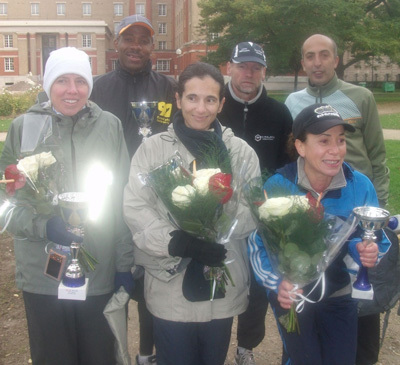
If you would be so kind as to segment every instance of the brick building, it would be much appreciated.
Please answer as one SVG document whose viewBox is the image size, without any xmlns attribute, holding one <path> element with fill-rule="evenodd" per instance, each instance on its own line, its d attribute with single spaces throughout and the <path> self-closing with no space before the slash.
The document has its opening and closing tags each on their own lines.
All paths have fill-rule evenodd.
<svg viewBox="0 0 400 365">
<path fill-rule="evenodd" d="M 64 46 L 73 46 L 83 50 L 89 55 L 94 76 L 113 70 L 117 57 L 113 44 L 114 30 L 122 18 L 135 13 L 147 16 L 155 29 L 154 43 L 155 47 L 152 57 L 154 70 L 176 77 L 187 65 L 196 61 L 210 51 L 198 29 L 200 18 L 197 2 L 189 0 L 43 0 L 0 0 L 0 86 L 10 85 L 29 77 L 35 81 L 41 81 L 45 63 L 51 51 Z M 376 81 L 400 81 L 400 67 L 387 62 L 371 65 L 360 64 L 346 70 L 345 79 L 352 82 L 371 81 L 372 76 Z M 216 36 L 210 33 L 209 37 Z"/>
<path fill-rule="evenodd" d="M 141 0 L 137 1 L 126 0 L 0 0 L 0 86 L 13 84 L 29 76 L 36 81 L 42 80 L 44 66 L 51 51 L 64 46 L 73 46 L 83 50 L 89 55 L 94 76 L 113 70 L 117 57 L 113 44 L 114 30 L 122 18 L 135 13 L 147 16 L 155 29 L 153 60 L 153 68 L 168 75 L 176 76 L 188 64 L 196 61 L 208 50 L 198 34 L 196 28 L 199 21 L 199 12 L 196 4 L 189 0 Z"/>
</svg>

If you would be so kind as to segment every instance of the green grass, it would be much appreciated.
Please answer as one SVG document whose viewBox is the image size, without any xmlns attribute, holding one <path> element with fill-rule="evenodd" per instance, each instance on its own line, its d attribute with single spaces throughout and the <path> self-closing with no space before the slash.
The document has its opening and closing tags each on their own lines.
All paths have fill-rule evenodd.
<svg viewBox="0 0 400 365">
<path fill-rule="evenodd" d="M 382 89 L 375 89 L 373 90 L 375 101 L 378 103 L 390 103 L 399 102 L 400 100 L 400 90 L 396 90 L 395 92 L 383 92 Z"/>
<path fill-rule="evenodd" d="M 283 91 L 279 92 L 280 91 L 268 91 L 268 96 L 269 96 L 274 99 L 283 103 L 284 103 L 287 97 L 291 92 L 287 92 Z"/>
<path fill-rule="evenodd" d="M 0 119 L 0 132 L 7 132 L 11 123 L 13 119 Z"/>
<path fill-rule="evenodd" d="M 395 114 L 390 114 L 380 115 L 380 119 L 382 127 L 382 128 L 387 129 L 400 129 L 400 113 L 393 113 Z"/>
<path fill-rule="evenodd" d="M 385 143 L 387 155 L 387 165 L 390 170 L 390 183 L 389 196 L 388 209 L 391 214 L 400 214 L 400 157 L 399 153 L 400 149 L 400 141 L 392 140 L 386 140 Z"/>
</svg>

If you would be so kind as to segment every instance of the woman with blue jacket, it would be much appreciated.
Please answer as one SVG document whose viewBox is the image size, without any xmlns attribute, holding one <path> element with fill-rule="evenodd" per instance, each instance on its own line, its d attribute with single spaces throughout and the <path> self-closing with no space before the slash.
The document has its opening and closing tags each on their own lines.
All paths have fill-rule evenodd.
<svg viewBox="0 0 400 365">
<path fill-rule="evenodd" d="M 344 162 L 346 151 L 345 131 L 353 132 L 354 128 L 343 120 L 335 109 L 326 104 L 314 104 L 304 109 L 295 119 L 293 125 L 293 138 L 298 160 L 283 167 L 265 183 L 264 187 L 267 193 L 272 186 L 285 186 L 291 195 L 305 195 L 309 193 L 320 200 L 326 212 L 346 220 L 352 212 L 353 208 L 360 206 L 379 206 L 375 190 L 369 179 L 364 175 L 354 170 Z M 277 321 L 284 347 L 282 364 L 331 364 L 350 365 L 355 363 L 357 340 L 357 301 L 351 297 L 351 283 L 344 259 L 348 253 L 357 264 L 367 267 L 374 267 L 390 247 L 390 243 L 383 232 L 379 232 L 378 244 L 361 241 L 361 230 L 357 230 L 325 272 L 325 291 L 321 300 L 311 304 L 306 302 L 303 310 L 298 314 L 299 332 L 290 333 Z M 255 231 L 249 238 L 249 248 L 250 260 L 253 266 L 257 281 L 266 288 L 271 305 L 277 318 L 285 314 L 292 305 L 294 284 L 279 276 L 272 268 L 260 236 Z M 307 296 L 315 282 L 295 292 Z M 313 300 L 318 300 L 319 294 L 312 293 Z"/>
</svg>

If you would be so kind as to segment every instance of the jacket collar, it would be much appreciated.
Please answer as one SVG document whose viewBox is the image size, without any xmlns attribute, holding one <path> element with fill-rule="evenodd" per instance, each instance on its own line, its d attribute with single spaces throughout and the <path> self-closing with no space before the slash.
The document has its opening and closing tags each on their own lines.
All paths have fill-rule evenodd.
<svg viewBox="0 0 400 365">
<path fill-rule="evenodd" d="M 48 114 L 56 117 L 56 120 L 63 120 L 67 121 L 69 120 L 76 121 L 82 119 L 82 117 L 87 116 L 83 119 L 90 123 L 95 121 L 100 115 L 102 111 L 95 103 L 89 100 L 84 108 L 74 116 L 70 117 L 71 116 L 65 116 L 56 112 L 53 108 L 50 101 L 47 101 L 39 104 L 39 103 L 36 104 L 29 109 L 28 112 L 43 114 Z"/>
<path fill-rule="evenodd" d="M 306 192 L 310 191 L 309 189 L 304 187 L 299 184 L 298 162 L 297 161 L 290 163 L 281 168 L 277 170 L 277 172 L 294 184 L 298 184 L 300 190 Z M 345 182 L 353 180 L 354 177 L 353 168 L 345 162 L 344 162 L 342 166 L 342 172 Z M 336 187 L 332 187 L 333 190 L 326 191 L 325 198 L 339 198 L 341 195 L 341 190 L 344 186 L 340 187 L 338 186 Z"/>
<path fill-rule="evenodd" d="M 230 94 L 234 100 L 240 103 L 249 105 L 254 103 L 258 101 L 262 94 L 265 89 L 263 85 L 264 84 L 261 84 L 260 89 L 257 95 L 252 100 L 248 101 L 246 101 L 240 98 L 235 94 L 231 84 L 231 81 L 229 81 L 228 84 L 228 89 Z"/>
<path fill-rule="evenodd" d="M 313 188 L 304 170 L 304 159 L 300 156 L 297 161 L 297 183 L 308 191 L 310 191 L 316 198 L 319 194 Z M 328 187 L 323 191 L 322 196 L 324 196 L 330 191 L 341 189 L 347 185 L 343 170 L 343 165 L 339 172 L 332 179 Z"/>
<path fill-rule="evenodd" d="M 119 61 L 117 61 L 116 68 L 116 72 L 123 78 L 129 78 L 142 77 L 149 74 L 150 73 L 152 69 L 152 65 L 151 60 L 148 60 L 148 61 L 143 69 L 136 73 L 132 74 L 122 68 Z"/>
<path fill-rule="evenodd" d="M 321 100 L 317 100 L 317 102 L 321 102 L 323 97 L 325 97 L 332 94 L 332 93 L 336 91 L 337 87 L 338 80 L 339 80 L 336 73 L 335 73 L 332 79 L 326 84 L 321 86 L 317 86 L 313 85 L 308 81 L 307 92 L 312 95 L 318 98 L 320 96 Z"/>
</svg>

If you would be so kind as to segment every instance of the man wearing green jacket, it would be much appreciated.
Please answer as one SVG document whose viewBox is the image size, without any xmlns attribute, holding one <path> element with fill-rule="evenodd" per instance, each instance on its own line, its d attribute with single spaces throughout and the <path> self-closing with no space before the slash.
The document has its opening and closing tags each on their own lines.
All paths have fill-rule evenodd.
<svg viewBox="0 0 400 365">
<path fill-rule="evenodd" d="M 340 114 L 343 119 L 356 128 L 356 132 L 346 134 L 347 150 L 346 161 L 354 168 L 369 177 L 376 190 L 380 206 L 384 207 L 387 203 L 389 192 L 389 170 L 386 165 L 386 153 L 382 129 L 380 122 L 376 105 L 372 92 L 368 89 L 339 80 L 335 71 L 339 60 L 336 43 L 329 37 L 319 34 L 314 34 L 305 41 L 302 47 L 302 58 L 301 62 L 309 80 L 307 88 L 289 95 L 285 103 L 291 112 L 293 119 L 307 106 L 316 103 L 327 103 L 333 106 Z M 379 351 L 380 317 L 379 313 L 359 317 L 358 330 L 357 365 L 371 365 L 377 363 Z"/>
<path fill-rule="evenodd" d="M 289 95 L 285 103 L 291 112 L 293 119 L 307 106 L 316 103 L 327 103 L 333 106 L 340 114 L 344 120 L 356 127 L 356 132 L 346 135 L 347 147 L 346 161 L 354 168 L 368 176 L 373 183 L 378 195 L 380 206 L 386 206 L 389 192 L 389 170 L 386 165 L 386 153 L 382 130 L 375 101 L 372 92 L 365 88 L 348 83 L 338 79 L 335 70 L 339 61 L 336 43 L 330 38 L 320 34 L 314 34 L 304 42 L 302 49 L 302 65 L 309 78 L 309 82 L 307 88 Z"/>
</svg>

